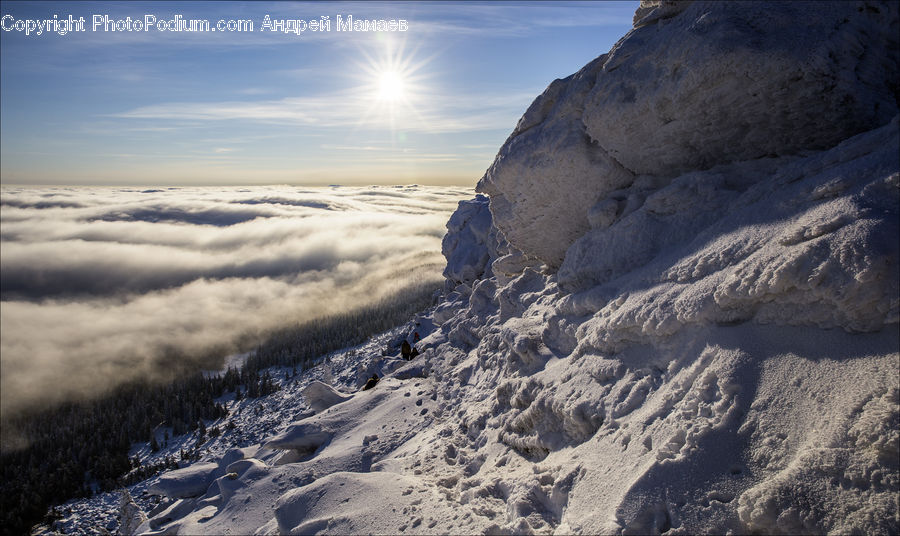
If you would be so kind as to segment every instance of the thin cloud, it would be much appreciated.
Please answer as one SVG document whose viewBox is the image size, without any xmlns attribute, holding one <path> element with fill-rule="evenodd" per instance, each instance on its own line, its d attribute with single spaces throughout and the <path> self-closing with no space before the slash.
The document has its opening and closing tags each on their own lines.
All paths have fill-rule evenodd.
<svg viewBox="0 0 900 536">
<path fill-rule="evenodd" d="M 329 128 L 382 128 L 387 120 L 397 130 L 437 133 L 465 132 L 509 128 L 540 89 L 511 93 L 507 92 L 495 95 L 483 94 L 471 96 L 422 95 L 389 117 L 387 111 L 373 108 L 373 96 L 359 91 L 343 92 L 326 95 L 252 101 L 192 102 L 164 103 L 139 107 L 113 115 L 121 119 L 144 120 L 213 121 L 246 121 L 258 123 L 291 124 Z"/>
<path fill-rule="evenodd" d="M 370 145 L 364 146 L 351 146 L 341 145 L 321 144 L 320 148 L 328 150 L 355 151 L 397 151 L 393 148 L 384 146 L 374 146 Z"/>
</svg>

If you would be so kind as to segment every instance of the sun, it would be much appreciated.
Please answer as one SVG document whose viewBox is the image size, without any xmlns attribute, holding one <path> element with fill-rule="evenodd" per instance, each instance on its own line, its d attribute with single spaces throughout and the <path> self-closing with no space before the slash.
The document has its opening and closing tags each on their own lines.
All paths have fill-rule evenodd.
<svg viewBox="0 0 900 536">
<path fill-rule="evenodd" d="M 377 99 L 384 101 L 399 101 L 405 98 L 406 83 L 401 74 L 391 71 L 385 71 L 380 74 L 377 87 Z"/>
<path fill-rule="evenodd" d="M 350 72 L 360 83 L 349 93 L 360 108 L 357 124 L 360 128 L 376 127 L 388 130 L 393 138 L 396 134 L 427 122 L 421 110 L 427 109 L 429 96 L 432 92 L 427 83 L 428 78 L 427 65 L 434 57 L 417 58 L 415 49 L 409 50 L 405 39 L 392 39 L 384 38 L 357 49 L 356 68 Z"/>
</svg>

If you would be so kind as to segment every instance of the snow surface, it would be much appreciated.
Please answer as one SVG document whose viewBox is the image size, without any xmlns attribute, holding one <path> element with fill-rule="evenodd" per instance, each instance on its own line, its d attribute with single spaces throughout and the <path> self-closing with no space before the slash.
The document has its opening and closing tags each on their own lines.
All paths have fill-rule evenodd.
<svg viewBox="0 0 900 536">
<path fill-rule="evenodd" d="M 221 464 L 213 463 L 197 463 L 188 467 L 168 472 L 161 476 L 149 489 L 150 493 L 166 496 L 172 498 L 178 498 L 195 497 L 205 492 L 213 479 L 222 473 Z"/>
<path fill-rule="evenodd" d="M 862 2 L 831 5 L 644 2 L 636 15 L 636 27 L 611 50 L 568 79 L 556 81 L 531 105 L 480 184 L 485 196 L 461 203 L 444 240 L 448 280 L 443 302 L 411 323 L 357 348 L 337 353 L 266 399 L 241 401 L 244 435 L 224 434 L 199 464 L 149 482 L 166 495 L 136 531 L 145 534 L 476 533 L 694 534 L 699 533 L 899 533 L 900 527 L 900 166 L 897 106 L 897 3 Z M 399 359 L 399 341 L 416 330 L 422 354 L 409 363 Z M 201 495 L 183 498 L 181 483 L 211 483 Z M 373 372 L 383 378 L 373 390 L 357 391 Z M 136 502 L 149 500 L 144 483 L 131 489 Z M 263 406 L 262 424 L 247 414 Z"/>
<path fill-rule="evenodd" d="M 320 412 L 334 405 L 347 400 L 351 398 L 351 395 L 339 392 L 335 388 L 320 381 L 315 381 L 310 384 L 302 391 L 302 395 L 308 406 L 315 412 Z"/>
</svg>

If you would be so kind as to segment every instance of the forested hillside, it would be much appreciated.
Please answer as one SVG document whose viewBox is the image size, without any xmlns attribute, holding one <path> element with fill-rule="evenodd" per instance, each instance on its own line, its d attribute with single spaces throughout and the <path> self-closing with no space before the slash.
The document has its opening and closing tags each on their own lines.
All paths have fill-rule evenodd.
<svg viewBox="0 0 900 536">
<path fill-rule="evenodd" d="M 107 491 L 144 479 L 162 470 L 177 468 L 178 462 L 196 459 L 205 440 L 229 426 L 227 400 L 243 397 L 264 397 L 278 388 L 265 370 L 274 365 L 288 366 L 300 372 L 328 353 L 363 341 L 375 334 L 400 324 L 432 303 L 436 289 L 434 282 L 416 281 L 402 293 L 368 307 L 349 312 L 343 312 L 288 327 L 271 334 L 252 352 L 241 369 L 230 368 L 221 375 L 202 374 L 200 370 L 184 371 L 180 379 L 168 384 L 131 383 L 100 400 L 70 404 L 34 413 L 16 415 L 3 423 L 27 439 L 27 447 L 19 449 L 6 449 L 0 458 L 0 507 L 4 534 L 23 534 L 44 517 L 49 507 L 71 498 L 88 496 L 96 492 Z M 146 441 L 156 450 L 165 444 L 168 438 L 190 433 L 195 437 L 194 448 L 152 465 L 145 465 L 140 458 L 128 456 L 133 443 Z"/>
</svg>

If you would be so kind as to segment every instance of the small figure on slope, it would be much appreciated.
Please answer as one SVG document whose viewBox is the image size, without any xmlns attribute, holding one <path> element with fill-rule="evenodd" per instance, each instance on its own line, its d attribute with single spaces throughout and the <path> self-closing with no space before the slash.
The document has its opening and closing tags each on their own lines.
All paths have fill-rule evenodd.
<svg viewBox="0 0 900 536">
<path fill-rule="evenodd" d="M 365 385 L 362 389 L 363 391 L 371 389 L 378 383 L 379 379 L 378 375 L 377 374 L 373 374 L 371 378 L 369 378 Z"/>
</svg>

